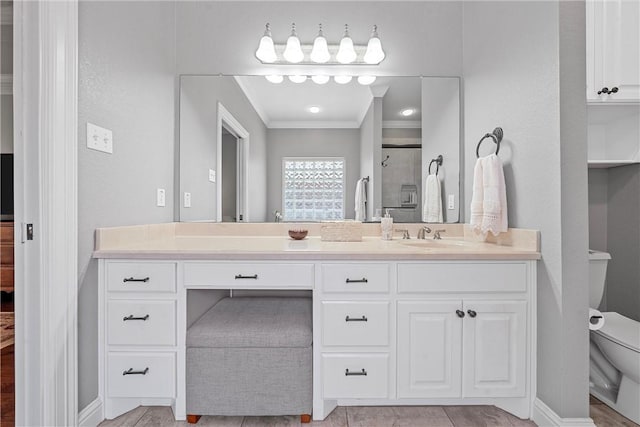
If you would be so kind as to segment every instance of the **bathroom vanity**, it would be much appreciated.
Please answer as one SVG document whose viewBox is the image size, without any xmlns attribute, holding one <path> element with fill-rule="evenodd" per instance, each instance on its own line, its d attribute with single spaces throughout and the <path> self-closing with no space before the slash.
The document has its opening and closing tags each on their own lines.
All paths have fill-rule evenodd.
<svg viewBox="0 0 640 427">
<path fill-rule="evenodd" d="M 408 225 L 411 240 L 380 241 L 378 224 L 366 224 L 363 242 L 322 242 L 318 236 L 318 224 L 308 224 L 311 237 L 297 242 L 286 237 L 287 224 L 196 224 L 180 223 L 97 230 L 95 258 L 99 258 L 100 280 L 99 324 L 100 392 L 107 418 L 113 418 L 139 405 L 171 405 L 177 419 L 185 419 L 185 339 L 187 327 L 220 299 L 245 290 L 261 291 L 306 292 L 313 300 L 313 419 L 322 420 L 338 405 L 496 405 L 522 418 L 530 418 L 535 395 L 536 313 L 536 261 L 540 258 L 536 231 L 511 230 L 494 243 L 473 242 L 462 224 L 447 225 L 447 240 L 415 240 L 420 224 Z"/>
</svg>

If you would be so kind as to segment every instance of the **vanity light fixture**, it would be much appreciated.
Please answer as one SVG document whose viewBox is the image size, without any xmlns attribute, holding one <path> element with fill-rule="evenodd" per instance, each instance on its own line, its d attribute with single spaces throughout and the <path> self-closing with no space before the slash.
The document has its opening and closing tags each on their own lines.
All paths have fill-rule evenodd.
<svg viewBox="0 0 640 427">
<path fill-rule="evenodd" d="M 363 76 L 358 76 L 357 80 L 359 84 L 364 85 L 369 85 L 376 81 L 376 76 L 368 75 L 361 75 Z"/>
<path fill-rule="evenodd" d="M 310 56 L 311 60 L 316 63 L 325 63 L 329 61 L 330 57 L 326 38 L 324 36 L 322 28 L 322 24 L 319 24 L 319 31 L 317 36 L 314 41 L 313 47 Z"/>
<path fill-rule="evenodd" d="M 285 50 L 283 53 L 283 57 L 290 63 L 297 63 L 301 62 L 304 58 L 304 54 L 302 50 L 299 38 L 297 36 L 295 24 L 294 22 L 292 25 L 291 35 L 288 38 Z"/>
<path fill-rule="evenodd" d="M 349 34 L 348 24 L 345 24 L 345 30 L 342 40 L 341 38 L 339 49 L 335 59 L 342 64 L 349 64 L 355 61 L 357 55 L 354 48 L 353 41 Z"/>
<path fill-rule="evenodd" d="M 352 81 L 352 76 L 348 75 L 337 75 L 335 76 L 334 77 L 334 81 L 339 84 L 346 84 Z"/>
<path fill-rule="evenodd" d="M 308 111 L 313 114 L 316 114 L 320 112 L 320 107 L 316 106 L 312 106 L 308 108 Z"/>
<path fill-rule="evenodd" d="M 312 78 L 311 79 L 314 83 L 322 85 L 327 83 L 330 79 L 331 78 L 327 75 L 314 75 L 310 77 Z"/>
<path fill-rule="evenodd" d="M 272 63 L 276 61 L 277 57 L 273 40 L 271 35 L 270 24 L 267 22 L 265 31 L 263 36 L 260 41 L 259 46 L 255 54 L 258 59 L 265 63 Z"/>
<path fill-rule="evenodd" d="M 306 81 L 307 80 L 307 76 L 305 75 L 289 75 L 288 77 L 291 82 L 296 83 L 302 83 Z"/>
<path fill-rule="evenodd" d="M 268 75 L 264 77 L 266 78 L 266 80 L 272 83 L 277 84 L 282 83 L 284 79 L 285 78 L 281 75 Z"/>
<path fill-rule="evenodd" d="M 415 109 L 409 108 L 403 110 L 399 113 L 403 116 L 406 117 L 413 115 L 415 113 Z"/>
<path fill-rule="evenodd" d="M 367 48 L 363 59 L 365 63 L 370 64 L 377 64 L 381 62 L 386 56 L 382 48 L 381 43 L 377 31 L 377 25 L 374 25 L 372 33 L 370 38 L 368 42 Z"/>
</svg>

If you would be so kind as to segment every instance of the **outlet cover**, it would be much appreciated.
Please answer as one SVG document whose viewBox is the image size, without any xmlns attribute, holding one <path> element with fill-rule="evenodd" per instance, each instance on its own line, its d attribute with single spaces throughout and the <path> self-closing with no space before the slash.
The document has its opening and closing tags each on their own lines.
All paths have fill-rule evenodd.
<svg viewBox="0 0 640 427">
<path fill-rule="evenodd" d="M 157 191 L 157 206 L 160 207 L 165 207 L 166 203 L 166 199 L 165 190 L 160 188 L 158 188 Z"/>
<path fill-rule="evenodd" d="M 103 128 L 87 122 L 87 147 L 91 149 L 111 154 L 113 153 L 113 135 L 111 130 Z"/>
<path fill-rule="evenodd" d="M 217 182 L 216 181 L 216 171 L 212 169 L 209 169 L 209 181 L 213 183 Z"/>
<path fill-rule="evenodd" d="M 183 204 L 185 208 L 190 208 L 191 206 L 191 193 L 187 192 L 185 192 L 184 195 L 184 202 Z"/>
<path fill-rule="evenodd" d="M 455 195 L 453 194 L 449 194 L 448 197 L 448 204 L 447 208 L 450 210 L 456 209 L 455 208 Z"/>
</svg>

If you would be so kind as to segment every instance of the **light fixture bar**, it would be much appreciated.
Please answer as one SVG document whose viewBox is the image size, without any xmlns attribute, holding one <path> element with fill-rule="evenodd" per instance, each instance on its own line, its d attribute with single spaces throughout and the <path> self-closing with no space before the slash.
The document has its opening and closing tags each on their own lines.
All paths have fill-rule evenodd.
<svg viewBox="0 0 640 427">
<path fill-rule="evenodd" d="M 314 62 L 309 58 L 314 45 L 309 44 L 301 45 L 301 48 L 304 56 L 303 60 L 297 63 L 292 63 L 285 60 L 283 56 L 283 53 L 286 48 L 286 44 L 275 44 L 276 59 L 272 62 L 265 62 L 259 59 L 262 64 L 269 65 L 291 65 L 295 66 L 304 65 L 311 65 L 323 67 L 328 65 L 335 66 L 340 66 L 347 67 L 356 65 L 357 66 L 367 66 L 378 65 L 364 62 L 364 56 L 367 49 L 367 45 L 354 45 L 354 49 L 357 55 L 356 60 L 348 64 L 339 63 L 335 58 L 339 47 L 339 45 L 328 45 L 328 49 L 331 55 L 330 60 L 324 63 L 318 63 Z"/>
</svg>

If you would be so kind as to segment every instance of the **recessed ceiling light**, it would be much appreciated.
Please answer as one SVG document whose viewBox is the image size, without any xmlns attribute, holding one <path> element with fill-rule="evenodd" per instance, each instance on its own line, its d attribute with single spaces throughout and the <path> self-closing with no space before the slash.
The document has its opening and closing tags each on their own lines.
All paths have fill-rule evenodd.
<svg viewBox="0 0 640 427">
<path fill-rule="evenodd" d="M 312 106 L 308 108 L 308 111 L 314 114 L 316 114 L 320 112 L 320 107 L 316 106 Z"/>
<path fill-rule="evenodd" d="M 415 113 L 415 109 L 409 108 L 407 109 L 405 109 L 400 112 L 402 116 L 403 116 L 407 117 L 412 115 Z"/>
<path fill-rule="evenodd" d="M 369 85 L 376 81 L 376 76 L 366 75 L 362 75 L 357 78 L 358 83 L 362 85 Z"/>
<path fill-rule="evenodd" d="M 307 76 L 305 75 L 291 75 L 287 77 L 289 78 L 289 80 L 294 83 L 302 83 L 306 81 L 307 80 Z"/>
<path fill-rule="evenodd" d="M 282 83 L 284 79 L 282 75 L 268 75 L 264 77 L 270 82 L 276 84 Z"/>
<path fill-rule="evenodd" d="M 346 75 L 337 75 L 335 76 L 334 77 L 334 81 L 339 84 L 345 84 L 349 83 L 352 79 L 352 76 Z"/>
</svg>

